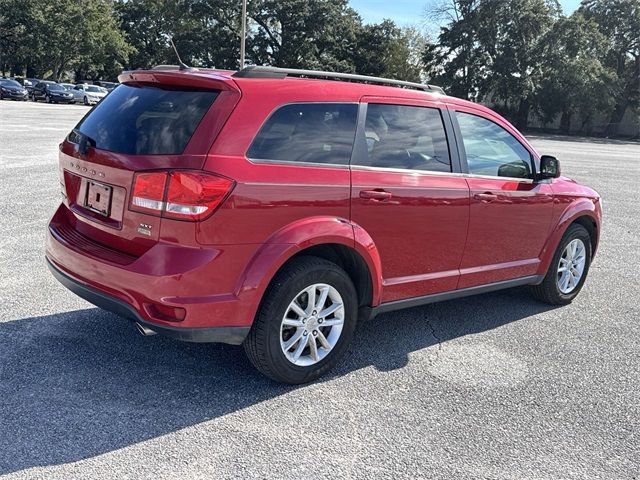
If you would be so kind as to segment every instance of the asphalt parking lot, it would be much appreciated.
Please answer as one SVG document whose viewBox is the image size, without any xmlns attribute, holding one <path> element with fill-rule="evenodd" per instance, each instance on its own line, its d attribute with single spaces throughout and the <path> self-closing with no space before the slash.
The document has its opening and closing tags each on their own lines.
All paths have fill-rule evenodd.
<svg viewBox="0 0 640 480">
<path fill-rule="evenodd" d="M 299 387 L 277 385 L 254 372 L 239 347 L 178 343 L 158 336 L 142 338 L 128 322 L 92 307 L 63 288 L 50 276 L 43 261 L 43 239 L 47 221 L 60 199 L 57 168 L 57 145 L 88 109 L 84 106 L 0 102 L 0 475 L 9 478 L 343 478 L 640 479 L 640 156 L 640 143 L 533 136 L 535 147 L 560 159 L 564 173 L 597 189 L 604 198 L 605 221 L 600 250 L 581 295 L 569 307 L 555 308 L 534 301 L 523 288 L 386 314 L 360 327 L 354 343 L 338 369 L 318 383 Z"/>
</svg>

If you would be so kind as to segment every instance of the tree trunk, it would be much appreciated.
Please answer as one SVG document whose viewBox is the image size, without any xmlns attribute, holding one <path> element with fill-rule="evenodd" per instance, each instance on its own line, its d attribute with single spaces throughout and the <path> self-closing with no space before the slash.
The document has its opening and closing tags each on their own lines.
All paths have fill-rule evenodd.
<svg viewBox="0 0 640 480">
<path fill-rule="evenodd" d="M 616 135 L 618 130 L 618 127 L 622 120 L 626 111 L 628 104 L 628 99 L 621 99 L 617 103 L 613 112 L 611 116 L 605 132 L 605 137 L 612 137 Z"/>
<path fill-rule="evenodd" d="M 528 124 L 528 120 L 530 109 L 530 101 L 526 98 L 522 98 L 519 103 L 516 119 L 516 124 L 517 128 L 522 130 L 527 128 Z"/>
<path fill-rule="evenodd" d="M 571 120 L 572 115 L 571 113 L 567 111 L 563 111 L 560 122 L 560 132 L 564 134 L 569 134 L 570 132 Z"/>
<path fill-rule="evenodd" d="M 640 89 L 640 56 L 637 56 L 634 62 L 633 71 L 627 79 L 626 84 L 621 97 L 617 99 L 615 107 L 613 111 L 606 129 L 605 134 L 607 137 L 614 136 L 617 134 L 619 126 L 630 103 L 629 99 L 635 97 Z M 619 69 L 619 76 L 624 74 L 624 69 Z"/>
</svg>

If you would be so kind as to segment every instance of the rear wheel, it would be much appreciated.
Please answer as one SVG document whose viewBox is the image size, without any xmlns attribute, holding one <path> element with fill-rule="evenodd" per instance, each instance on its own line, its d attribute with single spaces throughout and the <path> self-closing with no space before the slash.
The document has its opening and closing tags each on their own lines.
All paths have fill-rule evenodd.
<svg viewBox="0 0 640 480">
<path fill-rule="evenodd" d="M 581 225 L 573 224 L 566 231 L 555 253 L 550 266 L 542 283 L 533 287 L 532 290 L 535 297 L 544 302 L 551 304 L 562 305 L 570 303 L 579 293 L 587 277 L 591 259 L 591 245 L 589 232 Z"/>
<path fill-rule="evenodd" d="M 277 274 L 266 292 L 251 330 L 243 345 L 252 364 L 262 373 L 275 380 L 292 384 L 299 384 L 314 380 L 332 368 L 346 349 L 353 334 L 357 318 L 357 295 L 351 279 L 343 270 L 333 263 L 317 257 L 307 256 L 294 259 Z"/>
</svg>

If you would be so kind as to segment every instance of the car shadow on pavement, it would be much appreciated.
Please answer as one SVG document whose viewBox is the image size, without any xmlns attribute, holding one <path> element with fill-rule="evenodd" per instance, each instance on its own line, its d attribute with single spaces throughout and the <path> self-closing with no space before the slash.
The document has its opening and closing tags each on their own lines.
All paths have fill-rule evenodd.
<svg viewBox="0 0 640 480">
<path fill-rule="evenodd" d="M 158 336 L 141 337 L 127 321 L 95 308 L 0 323 L 0 475 L 38 466 L 63 464 L 99 455 L 234 412 L 299 388 L 275 383 L 261 376 L 248 363 L 241 348 L 226 345 L 181 343 Z M 522 288 L 382 315 L 359 327 L 351 349 L 334 373 L 322 380 L 327 382 L 352 371 L 371 366 L 381 370 L 399 369 L 407 364 L 410 353 L 459 337 L 493 329 L 552 308 L 535 301 Z"/>
</svg>

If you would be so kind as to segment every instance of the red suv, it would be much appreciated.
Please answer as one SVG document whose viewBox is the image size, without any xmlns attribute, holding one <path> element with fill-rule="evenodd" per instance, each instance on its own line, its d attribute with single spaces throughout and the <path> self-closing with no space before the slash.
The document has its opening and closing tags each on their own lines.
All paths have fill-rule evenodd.
<svg viewBox="0 0 640 480">
<path fill-rule="evenodd" d="M 556 304 L 568 304 L 582 288 L 600 235 L 601 202 L 596 192 L 560 175 L 557 159 L 540 155 L 514 127 L 486 107 L 444 95 L 438 87 L 363 76 L 251 66 L 239 72 L 163 68 L 122 73 L 119 86 L 82 119 L 60 146 L 60 187 L 64 198 L 49 224 L 46 258 L 53 275 L 69 289 L 94 304 L 132 319 L 144 335 L 158 333 L 187 341 L 243 344 L 252 363 L 263 373 L 282 382 L 299 383 L 313 380 L 328 370 L 346 349 L 357 323 L 382 312 L 526 284 L 540 300 Z"/>
</svg>

